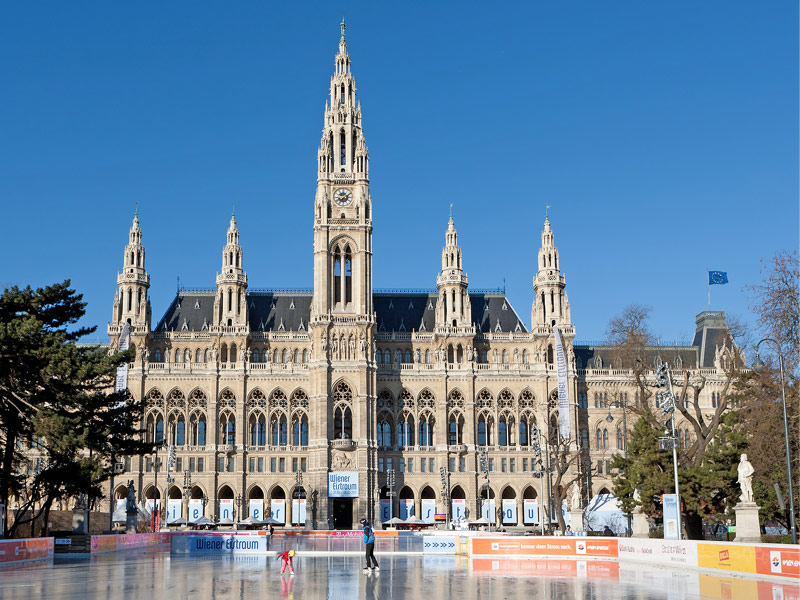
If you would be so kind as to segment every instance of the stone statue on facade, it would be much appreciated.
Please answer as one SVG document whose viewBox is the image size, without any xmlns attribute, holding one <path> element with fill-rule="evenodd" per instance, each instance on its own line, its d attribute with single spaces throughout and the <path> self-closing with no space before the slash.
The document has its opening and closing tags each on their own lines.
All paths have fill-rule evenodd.
<svg viewBox="0 0 800 600">
<path fill-rule="evenodd" d="M 573 483 L 570 501 L 570 505 L 569 509 L 574 511 L 580 509 L 581 501 L 581 496 L 580 487 L 577 483 Z"/>
<path fill-rule="evenodd" d="M 514 361 L 515 363 L 519 363 L 519 349 L 516 348 L 515 347 L 513 357 L 514 355 Z"/>
<path fill-rule="evenodd" d="M 212 357 L 214 362 L 217 362 L 219 357 L 219 353 L 218 348 L 215 344 L 212 348 Z"/>
<path fill-rule="evenodd" d="M 246 360 L 248 363 L 252 361 L 252 349 L 248 348 L 246 352 Z"/>
<path fill-rule="evenodd" d="M 133 480 L 129 480 L 127 489 L 126 512 L 130 514 L 131 513 L 137 513 L 136 498 L 136 494 Z"/>
<path fill-rule="evenodd" d="M 468 345 L 467 348 L 466 353 L 467 361 L 472 361 L 474 358 L 473 349 L 471 345 Z"/>
<path fill-rule="evenodd" d="M 752 465 L 747 459 L 747 454 L 742 454 L 740 458 L 740 462 L 737 468 L 738 474 L 738 483 L 741 489 L 740 502 L 743 503 L 752 503 L 754 500 L 752 485 L 752 479 L 754 472 Z"/>
<path fill-rule="evenodd" d="M 366 337 L 364 333 L 362 331 L 360 338 L 360 350 L 362 354 L 366 352 L 367 346 Z"/>
</svg>

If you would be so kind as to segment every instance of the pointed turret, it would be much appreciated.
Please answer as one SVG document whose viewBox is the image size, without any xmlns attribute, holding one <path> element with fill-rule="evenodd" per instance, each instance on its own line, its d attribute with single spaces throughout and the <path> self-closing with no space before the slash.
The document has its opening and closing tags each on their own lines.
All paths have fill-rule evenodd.
<svg viewBox="0 0 800 600">
<path fill-rule="evenodd" d="M 546 217 L 542 234 L 542 241 L 538 256 L 538 271 L 533 281 L 534 297 L 532 312 L 532 324 L 534 329 L 538 326 L 547 326 L 558 325 L 562 328 L 570 325 L 571 320 L 569 303 L 565 290 L 565 278 L 560 271 L 558 251 L 554 244 L 554 237 L 548 216 Z"/>
<path fill-rule="evenodd" d="M 437 287 L 439 294 L 436 310 L 436 321 L 437 331 L 451 333 L 466 333 L 466 329 L 471 328 L 471 306 L 468 291 L 468 279 L 462 268 L 462 253 L 458 243 L 458 238 L 453 219 L 451 214 L 445 236 L 446 242 L 442 252 L 442 269 L 437 278 Z"/>
<path fill-rule="evenodd" d="M 142 235 L 137 211 L 134 216 L 131 228 L 129 232 L 129 241 L 124 250 L 123 269 L 117 276 L 118 292 L 115 297 L 112 321 L 110 325 L 121 326 L 126 322 L 130 324 L 132 332 L 145 333 L 150 329 L 151 314 L 147 292 L 150 286 L 149 275 L 145 269 L 145 250 L 141 243 Z"/>
<path fill-rule="evenodd" d="M 246 327 L 248 322 L 247 313 L 248 309 L 245 296 L 247 285 L 247 276 L 242 267 L 243 261 L 242 249 L 239 243 L 239 234 L 234 213 L 232 214 L 227 233 L 227 242 L 223 249 L 222 256 L 222 271 L 216 275 L 217 291 L 214 309 L 214 324 L 223 327 Z"/>
</svg>

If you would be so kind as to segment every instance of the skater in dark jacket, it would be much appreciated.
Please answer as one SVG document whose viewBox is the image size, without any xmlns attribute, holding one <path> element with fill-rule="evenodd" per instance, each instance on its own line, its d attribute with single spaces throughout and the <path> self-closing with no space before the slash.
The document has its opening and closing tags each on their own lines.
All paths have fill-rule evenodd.
<svg viewBox="0 0 800 600">
<path fill-rule="evenodd" d="M 364 536 L 363 540 L 365 545 L 365 553 L 366 565 L 364 569 L 365 574 L 371 571 L 379 571 L 379 566 L 374 554 L 374 547 L 375 541 L 374 532 L 369 523 L 366 519 L 361 519 L 360 522 Z M 374 566 L 370 567 L 370 560 Z"/>
</svg>

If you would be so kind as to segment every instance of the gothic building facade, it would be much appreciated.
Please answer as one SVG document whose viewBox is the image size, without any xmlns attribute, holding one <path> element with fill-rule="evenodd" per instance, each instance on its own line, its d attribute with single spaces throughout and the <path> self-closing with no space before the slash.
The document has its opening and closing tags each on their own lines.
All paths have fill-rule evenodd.
<svg viewBox="0 0 800 600">
<path fill-rule="evenodd" d="M 463 255 L 453 218 L 447 224 L 436 287 L 427 293 L 373 290 L 372 217 L 368 153 L 345 36 L 342 30 L 317 159 L 317 188 L 314 200 L 313 291 L 250 290 L 235 216 L 230 219 L 215 288 L 204 291 L 180 290 L 157 324 L 152 324 L 142 231 L 138 216 L 133 219 L 108 331 L 113 348 L 127 324 L 137 354 L 127 376 L 130 394 L 147 402 L 143 426 L 151 440 L 164 439 L 171 450 L 125 461 L 125 479 L 133 479 L 143 498 L 172 500 L 183 517 L 196 518 L 190 503 L 211 519 L 257 517 L 267 511 L 288 524 L 349 529 L 362 515 L 376 521 L 413 514 L 425 520 L 487 517 L 513 527 L 540 521 L 541 499 L 548 496 L 544 454 L 556 412 L 553 326 L 559 327 L 567 354 L 572 448 L 583 448 L 586 458 L 573 465 L 582 502 L 608 490 L 611 455 L 623 451 L 634 420 L 625 411 L 636 390 L 628 365 L 614 364 L 610 347 L 574 345 L 575 331 L 551 222 L 545 218 L 533 281 L 530 328 L 500 290 L 471 290 L 466 273 L 470 251 Z M 724 378 L 716 354 L 726 327 L 720 313 L 700 313 L 696 339 L 691 345 L 652 347 L 653 366 L 663 360 L 706 381 L 701 404 L 710 411 Z"/>
</svg>

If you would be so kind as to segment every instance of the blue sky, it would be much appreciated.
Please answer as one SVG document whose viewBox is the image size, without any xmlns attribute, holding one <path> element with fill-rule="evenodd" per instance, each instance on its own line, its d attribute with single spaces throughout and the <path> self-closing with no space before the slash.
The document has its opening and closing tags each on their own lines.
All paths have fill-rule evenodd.
<svg viewBox="0 0 800 600">
<path fill-rule="evenodd" d="M 706 268 L 727 270 L 731 284 L 712 288 L 712 307 L 749 318 L 743 285 L 759 281 L 760 259 L 798 246 L 798 19 L 796 2 L 710 2 L 355 3 L 174 3 L 5 3 L 0 10 L 0 57 L 4 92 L 0 97 L 1 284 L 40 285 L 69 278 L 89 303 L 85 324 L 99 325 L 98 338 L 105 334 L 134 205 L 139 203 L 155 324 L 175 293 L 177 276 L 188 287 L 213 287 L 231 209 L 235 202 L 250 287 L 310 287 L 312 283 L 312 224 L 316 154 L 343 10 L 369 147 L 374 214 L 374 279 L 376 287 L 434 288 L 450 201 L 473 288 L 505 287 L 524 322 L 530 321 L 531 286 L 546 204 L 549 209 L 579 340 L 602 340 L 609 319 L 632 301 L 653 306 L 652 329 L 666 340 L 691 338 L 695 315 L 707 306 Z"/>
</svg>

